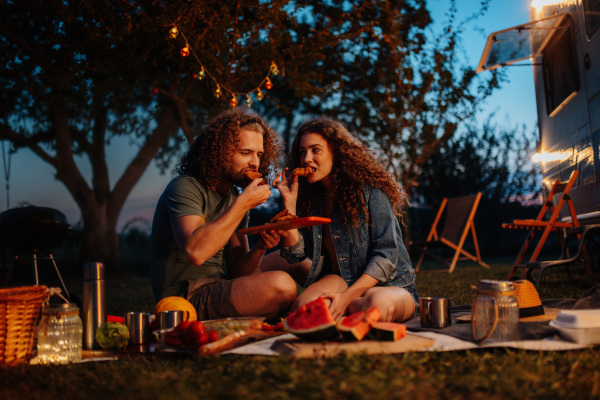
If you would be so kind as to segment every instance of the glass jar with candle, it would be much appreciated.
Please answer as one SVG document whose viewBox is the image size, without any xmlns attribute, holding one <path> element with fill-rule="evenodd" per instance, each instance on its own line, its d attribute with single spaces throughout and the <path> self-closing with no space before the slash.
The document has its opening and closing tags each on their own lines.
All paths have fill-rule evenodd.
<svg viewBox="0 0 600 400">
<path fill-rule="evenodd" d="M 477 291 L 477 295 L 472 305 L 472 331 L 473 339 L 477 342 L 498 342 L 519 340 L 519 311 L 518 304 L 513 283 L 508 281 L 485 280 L 481 280 Z"/>
<path fill-rule="evenodd" d="M 38 328 L 38 345 L 37 343 L 38 354 L 35 360 L 41 364 L 61 364 L 80 361 L 82 358 L 82 347 L 83 329 L 82 322 L 79 316 L 79 310 L 74 303 L 64 303 L 62 304 L 52 304 L 43 308 L 42 315 Z"/>
</svg>

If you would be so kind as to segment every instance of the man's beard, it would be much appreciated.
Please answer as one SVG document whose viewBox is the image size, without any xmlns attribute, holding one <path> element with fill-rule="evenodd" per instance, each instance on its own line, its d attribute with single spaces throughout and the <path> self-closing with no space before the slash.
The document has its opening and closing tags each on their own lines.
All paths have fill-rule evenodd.
<svg viewBox="0 0 600 400">
<path fill-rule="evenodd" d="M 236 173 L 232 173 L 234 172 L 228 170 L 226 174 L 226 179 L 230 181 L 233 185 L 243 188 L 244 188 L 249 185 L 251 181 L 246 177 L 244 176 L 243 172 Z"/>
</svg>

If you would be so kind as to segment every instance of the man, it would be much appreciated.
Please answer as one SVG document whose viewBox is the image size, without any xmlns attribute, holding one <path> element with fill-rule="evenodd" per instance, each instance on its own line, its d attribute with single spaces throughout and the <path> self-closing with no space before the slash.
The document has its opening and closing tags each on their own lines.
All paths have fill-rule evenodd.
<svg viewBox="0 0 600 400">
<path fill-rule="evenodd" d="M 237 228 L 248 227 L 249 211 L 267 201 L 271 193 L 270 186 L 263 184 L 262 178 L 250 180 L 243 175 L 248 171 L 257 171 L 267 177 L 276 167 L 281 146 L 275 132 L 260 118 L 249 111 L 235 110 L 217 116 L 198 136 L 188 152 L 183 156 L 178 169 L 179 175 L 170 182 L 158 201 L 153 221 L 151 239 L 151 280 L 156 300 L 169 296 L 181 296 L 188 299 L 197 309 L 199 319 L 212 319 L 242 316 L 263 316 L 267 318 L 278 316 L 290 306 L 296 297 L 296 283 L 288 273 L 276 268 L 287 268 L 305 280 L 309 264 L 289 265 L 275 251 L 262 259 L 267 250 L 277 245 L 279 238 L 275 232 L 264 233 L 253 248 L 249 249 L 247 237 L 236 233 Z"/>
</svg>

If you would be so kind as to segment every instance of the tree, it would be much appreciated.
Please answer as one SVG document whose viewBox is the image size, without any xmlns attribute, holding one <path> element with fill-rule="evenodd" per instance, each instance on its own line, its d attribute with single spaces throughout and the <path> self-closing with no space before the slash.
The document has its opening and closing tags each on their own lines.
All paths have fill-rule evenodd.
<svg viewBox="0 0 600 400">
<path fill-rule="evenodd" d="M 446 47 L 428 46 L 425 31 L 430 21 L 424 0 L 335 2 L 309 1 L 267 1 L 175 0 L 170 2 L 109 0 L 4 0 L 0 6 L 0 84 L 4 94 L 0 111 L 0 140 L 9 140 L 16 150 L 26 146 L 56 170 L 55 178 L 64 184 L 83 213 L 82 261 L 103 261 L 111 271 L 118 265 L 116 222 L 129 193 L 153 158 L 164 170 L 207 119 L 238 101 L 252 100 L 266 117 L 284 124 L 288 135 L 298 113 L 313 114 L 332 112 L 355 127 L 360 134 L 378 145 L 391 169 L 404 168 L 407 188 L 418 174 L 418 168 L 454 131 L 457 123 L 452 117 L 459 106 L 468 106 L 497 86 L 497 76 L 481 84 L 482 95 L 472 95 L 473 75 L 464 71 L 456 89 L 455 32 L 448 33 Z M 114 184 L 109 181 L 105 147 L 114 137 L 127 137 L 139 148 Z M 77 156 L 87 158 L 93 174 L 89 183 L 74 161 Z M 276 86 L 268 91 L 267 77 Z"/>
</svg>

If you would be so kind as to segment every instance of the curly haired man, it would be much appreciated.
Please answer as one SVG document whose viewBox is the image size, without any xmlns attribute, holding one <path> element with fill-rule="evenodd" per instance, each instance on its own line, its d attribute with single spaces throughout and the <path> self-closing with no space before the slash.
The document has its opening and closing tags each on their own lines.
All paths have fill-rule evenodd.
<svg viewBox="0 0 600 400">
<path fill-rule="evenodd" d="M 268 318 L 277 316 L 289 308 L 296 298 L 296 283 L 290 274 L 278 269 L 284 267 L 302 280 L 306 278 L 309 265 L 300 263 L 291 267 L 275 252 L 265 256 L 266 251 L 279 243 L 272 235 L 263 234 L 254 247 L 250 250 L 247 237 L 236 233 L 237 228 L 248 227 L 249 211 L 267 201 L 271 193 L 270 186 L 262 184 L 262 177 L 250 181 L 243 173 L 256 170 L 267 178 L 276 167 L 281 148 L 277 135 L 260 117 L 246 110 L 237 109 L 220 115 L 209 123 L 197 137 L 188 152 L 182 157 L 178 170 L 179 175 L 169 183 L 158 201 L 152 225 L 151 244 L 151 281 L 156 300 L 169 296 L 180 296 L 188 299 L 197 308 L 199 320 L 243 316 L 264 316 Z"/>
</svg>

